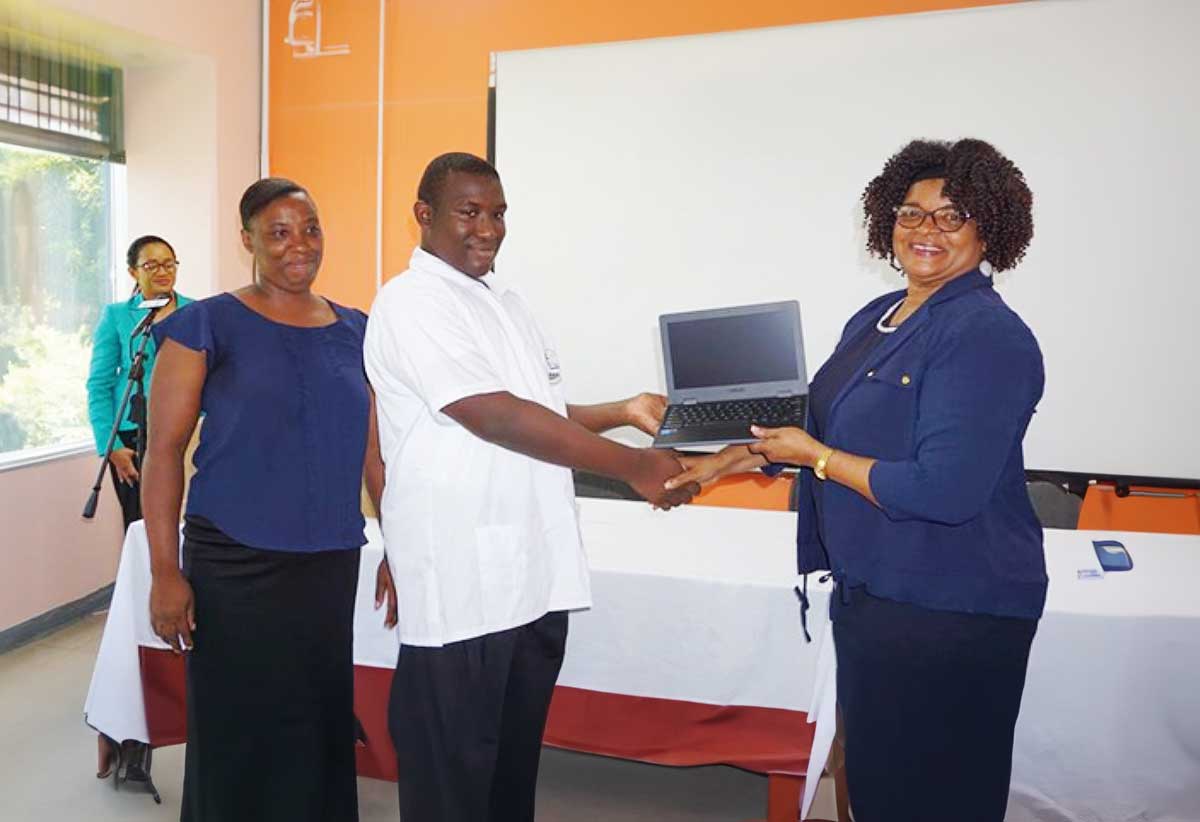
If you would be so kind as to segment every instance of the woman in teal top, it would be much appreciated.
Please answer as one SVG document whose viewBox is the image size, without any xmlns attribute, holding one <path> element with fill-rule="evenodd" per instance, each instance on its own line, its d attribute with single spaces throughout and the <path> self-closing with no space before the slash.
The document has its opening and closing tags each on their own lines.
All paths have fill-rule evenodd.
<svg viewBox="0 0 1200 822">
<path fill-rule="evenodd" d="M 87 382 L 89 418 L 98 454 L 103 455 L 126 384 L 137 346 L 131 339 L 132 332 L 149 311 L 137 307 L 143 299 L 167 296 L 171 301 L 156 314 L 156 323 L 192 300 L 174 292 L 178 261 L 171 245 L 159 236 L 147 235 L 133 241 L 127 251 L 128 272 L 135 282 L 134 292 L 128 300 L 113 303 L 105 307 L 94 333 L 91 363 Z M 122 512 L 125 527 L 141 517 L 140 503 L 139 470 L 135 454 L 137 427 L 130 408 L 126 409 L 110 459 L 110 471 Z M 113 771 L 118 759 L 117 742 L 100 734 L 97 777 L 105 778 Z M 148 398 L 156 347 L 152 337 L 147 344 L 144 366 L 144 387 Z M 137 742 L 125 742 L 126 758 L 131 771 L 142 766 L 144 760 Z M 139 775 L 130 773 L 135 780 Z"/>
<path fill-rule="evenodd" d="M 121 400 L 137 346 L 130 336 L 148 311 L 137 307 L 142 300 L 165 296 L 171 299 L 155 316 L 156 323 L 190 300 L 173 292 L 178 264 L 173 248 L 161 237 L 147 235 L 134 240 L 127 252 L 128 273 L 135 282 L 134 292 L 129 299 L 106 306 L 94 333 L 91 363 L 87 382 L 89 418 L 98 454 L 102 456 Z M 121 422 L 119 436 L 110 459 L 110 467 L 126 527 L 134 520 L 141 518 L 138 490 L 139 469 L 135 457 L 137 418 L 132 399 Z M 146 348 L 144 388 L 148 396 L 156 349 L 152 338 Z"/>
</svg>

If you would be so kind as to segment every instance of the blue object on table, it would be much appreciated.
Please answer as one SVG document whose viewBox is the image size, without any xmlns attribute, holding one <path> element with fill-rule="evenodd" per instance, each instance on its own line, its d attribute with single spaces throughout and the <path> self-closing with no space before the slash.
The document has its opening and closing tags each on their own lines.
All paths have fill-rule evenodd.
<svg viewBox="0 0 1200 822">
<path fill-rule="evenodd" d="M 1120 542 L 1111 540 L 1094 540 L 1093 545 L 1097 556 L 1103 570 L 1107 572 L 1128 571 L 1133 569 L 1132 559 L 1124 545 Z"/>
</svg>

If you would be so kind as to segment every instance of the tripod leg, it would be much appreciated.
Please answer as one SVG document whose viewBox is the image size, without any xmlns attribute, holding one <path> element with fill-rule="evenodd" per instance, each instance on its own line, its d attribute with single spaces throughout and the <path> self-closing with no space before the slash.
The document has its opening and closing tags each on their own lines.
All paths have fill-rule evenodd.
<svg viewBox="0 0 1200 822">
<path fill-rule="evenodd" d="M 153 782 L 151 775 L 152 756 L 153 748 L 148 747 L 146 751 L 145 760 L 145 775 L 147 788 L 156 804 L 162 804 L 162 799 Z"/>
<path fill-rule="evenodd" d="M 125 773 L 125 781 L 139 784 L 154 797 L 156 803 L 161 804 L 161 798 L 151 778 L 152 748 L 149 744 L 130 740 L 123 745 L 123 756 L 128 762 Z"/>
<path fill-rule="evenodd" d="M 113 780 L 114 790 L 119 790 L 121 783 L 127 777 L 127 764 L 124 745 L 119 743 L 115 745 L 116 755 L 116 761 L 113 776 Z"/>
<path fill-rule="evenodd" d="M 150 765 L 154 760 L 154 748 L 146 747 L 146 790 L 150 791 L 150 796 L 154 798 L 156 805 L 162 805 L 162 797 L 158 796 L 158 789 L 154 785 L 154 781 L 150 777 Z"/>
</svg>

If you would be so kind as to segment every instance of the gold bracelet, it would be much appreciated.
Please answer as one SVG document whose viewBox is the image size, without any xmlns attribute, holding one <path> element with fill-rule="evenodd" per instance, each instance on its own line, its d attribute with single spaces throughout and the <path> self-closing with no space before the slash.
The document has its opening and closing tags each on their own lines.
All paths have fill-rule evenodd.
<svg viewBox="0 0 1200 822">
<path fill-rule="evenodd" d="M 829 448 L 826 452 L 819 457 L 813 468 L 814 475 L 819 479 L 823 481 L 827 479 L 826 472 L 826 467 L 829 460 L 835 452 L 835 449 Z"/>
</svg>

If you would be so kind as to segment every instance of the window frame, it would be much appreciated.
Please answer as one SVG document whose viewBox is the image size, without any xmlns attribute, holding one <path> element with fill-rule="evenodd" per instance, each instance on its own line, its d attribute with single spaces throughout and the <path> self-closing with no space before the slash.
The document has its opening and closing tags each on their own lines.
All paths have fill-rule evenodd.
<svg viewBox="0 0 1200 822">
<path fill-rule="evenodd" d="M 126 164 L 106 157 L 87 156 L 86 158 L 107 164 L 110 177 L 108 208 L 108 230 L 112 261 L 107 275 L 108 285 L 114 300 L 119 298 L 123 284 L 127 284 L 124 267 L 124 254 L 119 252 L 128 229 Z M 95 446 L 90 436 L 49 445 L 27 447 L 18 451 L 0 452 L 0 474 L 23 468 L 77 457 L 95 451 Z M 3 139 L 5 130 L 10 124 L 0 122 L 0 148 L 11 146 L 16 148 L 31 149 L 68 156 L 82 156 L 71 151 L 57 151 L 46 146 L 12 142 Z"/>
</svg>

